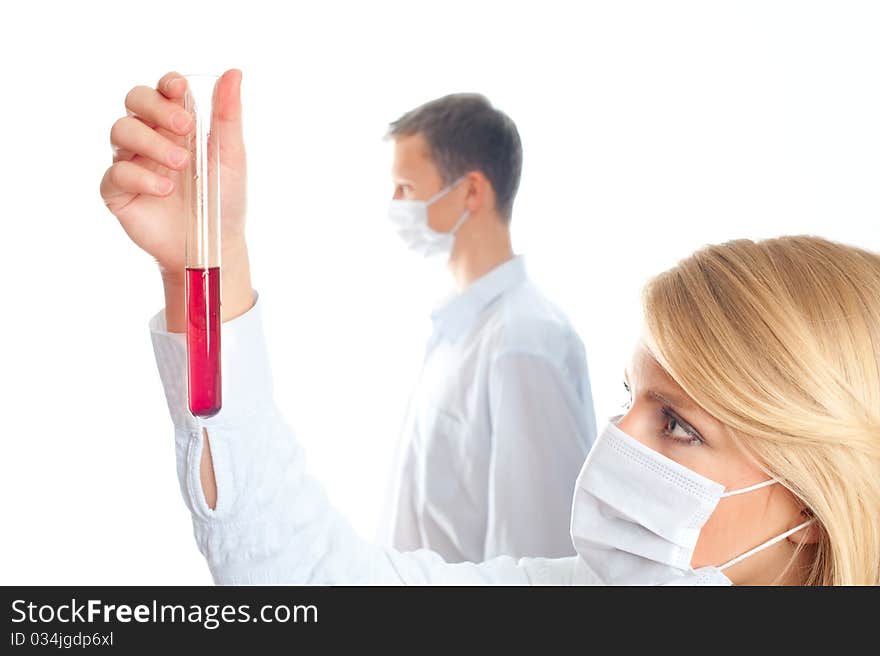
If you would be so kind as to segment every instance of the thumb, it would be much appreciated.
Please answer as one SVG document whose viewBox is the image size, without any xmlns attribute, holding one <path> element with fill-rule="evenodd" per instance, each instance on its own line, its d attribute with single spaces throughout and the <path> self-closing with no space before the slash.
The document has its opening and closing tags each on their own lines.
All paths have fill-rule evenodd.
<svg viewBox="0 0 880 656">
<path fill-rule="evenodd" d="M 214 119 L 216 128 L 219 132 L 220 140 L 221 157 L 229 156 L 233 158 L 243 155 L 244 151 L 244 145 L 242 123 L 241 87 L 242 73 L 239 69 L 230 69 L 221 76 L 217 83 L 214 107 Z"/>
</svg>

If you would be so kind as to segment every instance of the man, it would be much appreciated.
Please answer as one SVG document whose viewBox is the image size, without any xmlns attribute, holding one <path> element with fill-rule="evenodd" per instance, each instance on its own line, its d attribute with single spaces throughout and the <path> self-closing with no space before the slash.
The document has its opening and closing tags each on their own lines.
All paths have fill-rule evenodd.
<svg viewBox="0 0 880 656">
<path fill-rule="evenodd" d="M 458 294 L 435 309 L 422 372 L 410 403 L 399 452 L 392 506 L 384 521 L 389 543 L 401 551 L 425 548 L 438 552 L 447 562 L 482 561 L 498 555 L 559 557 L 575 554 L 569 534 L 569 512 L 575 480 L 596 432 L 584 347 L 564 315 L 529 281 L 522 256 L 514 256 L 509 225 L 522 168 L 522 146 L 513 121 L 478 94 L 455 94 L 432 101 L 392 122 L 388 136 L 394 140 L 394 193 L 389 216 L 406 244 L 423 255 L 446 257 Z"/>
</svg>

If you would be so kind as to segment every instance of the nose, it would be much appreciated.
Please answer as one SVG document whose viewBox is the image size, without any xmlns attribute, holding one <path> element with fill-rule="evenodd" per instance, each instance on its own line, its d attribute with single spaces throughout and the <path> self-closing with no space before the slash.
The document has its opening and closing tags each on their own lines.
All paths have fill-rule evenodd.
<svg viewBox="0 0 880 656">
<path fill-rule="evenodd" d="M 632 428 L 635 422 L 633 417 L 632 408 L 629 408 L 626 413 L 615 418 L 611 418 L 611 422 L 616 424 L 618 428 L 622 431 L 632 435 Z"/>
<path fill-rule="evenodd" d="M 629 408 L 625 414 L 619 417 L 611 419 L 612 423 L 615 423 L 620 430 L 645 445 L 654 448 L 649 439 L 646 439 L 648 432 L 645 418 L 641 409 L 637 402 Z"/>
</svg>

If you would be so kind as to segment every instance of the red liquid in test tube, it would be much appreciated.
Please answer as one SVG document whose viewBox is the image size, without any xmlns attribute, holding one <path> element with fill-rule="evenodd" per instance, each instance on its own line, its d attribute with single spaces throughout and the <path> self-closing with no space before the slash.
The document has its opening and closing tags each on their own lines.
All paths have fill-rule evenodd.
<svg viewBox="0 0 880 656">
<path fill-rule="evenodd" d="M 222 403 L 220 356 L 221 319 L 220 302 L 220 267 L 213 267 L 206 269 L 186 268 L 187 316 L 187 345 L 189 362 L 188 379 L 188 394 L 190 410 L 194 416 L 209 417 L 219 413 Z"/>
<path fill-rule="evenodd" d="M 214 75 L 186 75 L 187 89 L 184 100 L 184 109 L 194 117 L 194 127 L 186 137 L 190 158 L 185 175 L 185 204 L 183 208 L 186 233 L 186 258 L 187 382 L 188 406 L 193 416 L 205 418 L 216 415 L 222 408 L 221 361 L 221 215 L 219 151 L 219 132 L 215 127 L 214 104 L 218 77 Z"/>
</svg>

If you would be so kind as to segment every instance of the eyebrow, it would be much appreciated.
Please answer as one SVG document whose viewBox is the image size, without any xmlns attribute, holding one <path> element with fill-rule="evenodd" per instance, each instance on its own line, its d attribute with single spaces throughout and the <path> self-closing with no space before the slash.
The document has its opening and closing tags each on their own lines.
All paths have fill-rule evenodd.
<svg viewBox="0 0 880 656">
<path fill-rule="evenodd" d="M 688 397 L 677 394 L 672 394 L 666 396 L 654 390 L 648 390 L 647 395 L 663 404 L 690 411 L 698 411 L 699 408 Z M 624 367 L 623 375 L 624 381 L 627 385 L 631 385 L 629 375 L 629 367 Z"/>
<path fill-rule="evenodd" d="M 685 397 L 678 395 L 665 396 L 653 390 L 650 390 L 646 393 L 651 397 L 660 402 L 673 407 L 691 410 L 696 410 L 695 404 Z"/>
</svg>

